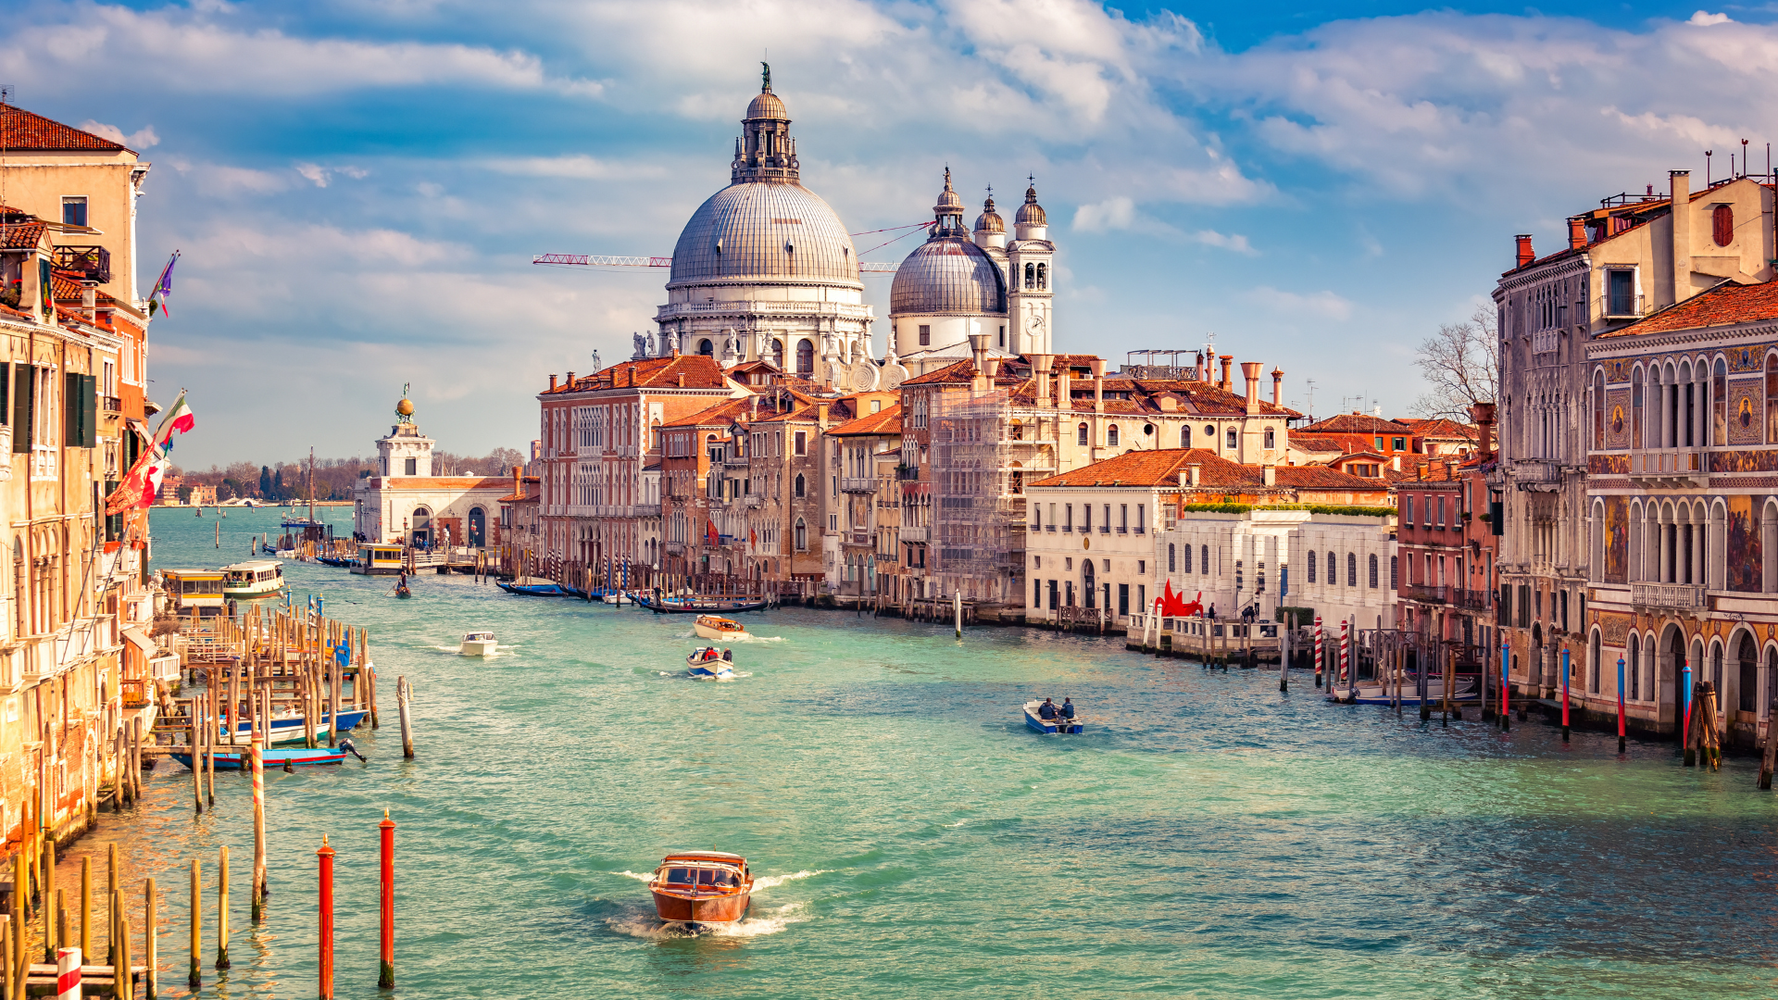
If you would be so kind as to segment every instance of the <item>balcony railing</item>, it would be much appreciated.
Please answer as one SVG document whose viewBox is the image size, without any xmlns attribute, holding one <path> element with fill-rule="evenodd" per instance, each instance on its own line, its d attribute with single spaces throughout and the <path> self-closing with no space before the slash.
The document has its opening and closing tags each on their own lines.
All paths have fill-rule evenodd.
<svg viewBox="0 0 1778 1000">
<path fill-rule="evenodd" d="M 1441 586 L 1409 585 L 1403 585 L 1401 589 L 1402 595 L 1410 600 L 1428 603 L 1443 604 L 1447 603 L 1450 588 Z"/>
<path fill-rule="evenodd" d="M 928 541 L 928 528 L 924 526 L 914 527 L 903 526 L 899 530 L 900 541 L 914 543 L 924 543 Z"/>
<path fill-rule="evenodd" d="M 743 496 L 742 501 L 747 507 L 758 509 L 763 506 L 764 498 L 762 494 L 754 493 L 749 492 Z"/>
<path fill-rule="evenodd" d="M 56 246 L 53 255 L 55 266 L 60 269 L 81 272 L 85 280 L 103 284 L 111 281 L 111 262 L 109 250 L 100 246 Z"/>
<path fill-rule="evenodd" d="M 1706 609 L 1709 603 L 1704 585 L 1660 583 L 1633 583 L 1631 587 L 1632 604 L 1641 607 L 1673 609 Z"/>
<path fill-rule="evenodd" d="M 108 414 L 116 414 L 121 412 L 122 408 L 120 396 L 100 396 L 99 399 L 101 409 Z"/>
<path fill-rule="evenodd" d="M 1632 451 L 1630 455 L 1630 474 L 1633 478 L 1654 479 L 1689 479 L 1704 475 L 1707 469 L 1702 448 L 1694 447 L 1663 449 L 1649 449 Z"/>
<path fill-rule="evenodd" d="M 1561 466 L 1552 460 L 1538 459 L 1516 461 L 1512 467 L 1512 478 L 1518 482 L 1541 483 L 1559 483 L 1563 480 Z"/>
<path fill-rule="evenodd" d="M 842 492 L 851 493 L 876 493 L 880 481 L 874 477 L 842 477 L 840 483 Z"/>
<path fill-rule="evenodd" d="M 685 554 L 686 548 L 686 543 L 679 541 L 668 541 L 664 543 L 665 553 L 670 556 L 680 556 Z"/>
</svg>

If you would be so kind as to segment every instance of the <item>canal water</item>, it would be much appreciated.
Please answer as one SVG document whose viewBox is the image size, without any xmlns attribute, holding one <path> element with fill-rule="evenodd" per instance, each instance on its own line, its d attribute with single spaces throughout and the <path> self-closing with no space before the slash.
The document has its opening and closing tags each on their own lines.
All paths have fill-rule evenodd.
<svg viewBox="0 0 1778 1000">
<path fill-rule="evenodd" d="M 1305 672 L 1280 696 L 1274 671 L 1218 673 L 1124 651 L 1121 640 L 978 627 L 957 642 L 947 627 L 794 608 L 745 617 L 757 640 L 734 647 L 742 680 L 716 685 L 683 678 L 689 621 L 562 600 L 515 598 L 465 577 L 419 577 L 410 601 L 392 600 L 388 581 L 294 562 L 285 567 L 295 595 L 323 594 L 329 615 L 368 626 L 387 708 L 384 729 L 355 737 L 370 763 L 268 775 L 271 909 L 258 930 L 246 918 L 252 823 L 247 779 L 219 773 L 215 811 L 191 815 L 189 771 L 168 761 L 154 771 L 138 816 L 110 817 L 80 851 L 122 843 L 132 885 L 153 874 L 163 889 L 162 984 L 185 997 L 186 863 L 201 856 L 210 885 L 218 846 L 233 848 L 234 969 L 206 974 L 202 997 L 315 995 L 315 851 L 325 833 L 339 853 L 338 995 L 376 996 L 376 834 L 385 807 L 397 823 L 398 976 L 403 995 L 433 997 L 1099 997 L 1133 994 L 1198 998 L 1766 996 L 1775 982 L 1773 794 L 1754 791 L 1754 761 L 1731 758 L 1720 773 L 1682 769 L 1669 745 L 1635 743 L 1620 757 L 1613 738 L 1518 722 L 1509 734 L 1475 721 L 1430 724 L 1380 708 L 1324 705 Z M 748 921 L 695 939 L 662 933 L 641 880 L 669 849 L 712 848 L 743 854 L 762 877 Z M 211 566 L 248 557 L 250 535 L 276 530 L 277 511 L 230 510 L 216 549 L 214 512 L 154 511 L 156 567 Z M 1082 737 L 1041 737 L 1022 728 L 1019 703 L 1034 696 L 1073 697 L 1089 723 Z M 417 760 L 403 761 L 392 705 L 397 674 L 413 683 Z M 461 633 L 491 628 L 503 649 L 488 662 L 454 654 Z"/>
</svg>

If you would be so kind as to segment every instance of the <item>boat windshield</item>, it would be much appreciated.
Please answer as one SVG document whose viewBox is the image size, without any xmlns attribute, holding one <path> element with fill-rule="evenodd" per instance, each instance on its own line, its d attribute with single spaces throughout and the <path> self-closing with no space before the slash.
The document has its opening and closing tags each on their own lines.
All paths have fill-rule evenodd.
<svg viewBox="0 0 1778 1000">
<path fill-rule="evenodd" d="M 666 874 L 665 881 L 671 883 L 690 883 L 692 880 L 692 869 L 684 868 L 672 868 L 667 870 Z"/>
</svg>

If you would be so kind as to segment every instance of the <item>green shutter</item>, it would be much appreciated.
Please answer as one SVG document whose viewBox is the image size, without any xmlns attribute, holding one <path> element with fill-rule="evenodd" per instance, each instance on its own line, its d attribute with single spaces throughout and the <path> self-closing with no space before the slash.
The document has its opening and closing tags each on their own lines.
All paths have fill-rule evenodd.
<svg viewBox="0 0 1778 1000">
<path fill-rule="evenodd" d="M 96 447 L 97 409 L 97 378 L 92 375 L 82 375 L 80 400 L 81 404 L 81 423 L 82 433 L 80 447 L 91 448 Z"/>
<path fill-rule="evenodd" d="M 34 394 L 34 378 L 35 366 L 15 362 L 13 369 L 14 391 L 12 401 L 13 453 L 28 453 L 31 448 L 33 433 L 32 421 Z"/>
<path fill-rule="evenodd" d="M 8 423 L 11 419 L 9 390 L 11 385 L 10 366 L 0 363 L 0 424 Z"/>
<path fill-rule="evenodd" d="M 64 414 L 63 440 L 68 447 L 78 447 L 81 435 L 80 418 L 80 377 L 77 373 L 64 372 L 63 406 Z"/>
</svg>

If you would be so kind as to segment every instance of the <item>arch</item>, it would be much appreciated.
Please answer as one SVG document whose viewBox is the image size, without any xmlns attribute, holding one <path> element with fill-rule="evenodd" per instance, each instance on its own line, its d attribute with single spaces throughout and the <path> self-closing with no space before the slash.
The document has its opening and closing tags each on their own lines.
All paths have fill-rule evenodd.
<svg viewBox="0 0 1778 1000">
<path fill-rule="evenodd" d="M 1082 569 L 1082 582 L 1084 594 L 1084 606 L 1088 608 L 1094 608 L 1096 599 L 1094 577 L 1094 559 L 1081 559 Z"/>
<path fill-rule="evenodd" d="M 1626 663 L 1625 678 L 1625 698 L 1629 701 L 1641 701 L 1641 637 L 1639 633 L 1632 632 L 1626 639 L 1625 658 Z"/>
<path fill-rule="evenodd" d="M 1176 572 L 1176 547 L 1174 543 L 1169 543 L 1167 550 L 1167 568 L 1169 573 Z M 1189 552 L 1189 546 L 1187 551 Z"/>
<path fill-rule="evenodd" d="M 1337 585 L 1338 581 L 1337 564 L 1337 557 L 1335 552 L 1329 550 L 1326 554 L 1326 581 L 1327 585 L 1332 586 Z"/>
<path fill-rule="evenodd" d="M 1231 450 L 1238 448 L 1238 440 L 1236 428 L 1231 427 L 1226 430 L 1226 447 Z"/>
<path fill-rule="evenodd" d="M 1708 666 L 1706 676 L 1702 678 L 1710 683 L 1717 698 L 1718 709 L 1726 708 L 1727 702 L 1724 685 L 1726 680 L 1725 646 L 1719 638 L 1711 640 L 1707 660 Z"/>
<path fill-rule="evenodd" d="M 1728 445 L 1727 428 L 1728 424 L 1727 399 L 1727 366 L 1723 357 L 1717 356 L 1712 367 L 1710 411 L 1711 427 L 1711 443 L 1719 447 Z"/>
<path fill-rule="evenodd" d="M 703 338 L 699 340 L 697 347 L 697 354 L 704 356 L 713 356 L 714 352 L 713 347 L 713 341 L 708 338 Z"/>
<path fill-rule="evenodd" d="M 1592 380 L 1592 399 L 1593 449 L 1598 450 L 1604 448 L 1605 440 L 1605 384 L 1603 370 L 1597 369 Z"/>
<path fill-rule="evenodd" d="M 1090 433 L 1088 424 L 1084 422 L 1077 424 L 1077 446 L 1084 447 L 1089 446 L 1090 442 Z"/>
<path fill-rule="evenodd" d="M 1358 579 L 1357 558 L 1355 553 L 1348 552 L 1347 557 L 1347 586 L 1355 588 L 1358 584 Z"/>
<path fill-rule="evenodd" d="M 1773 697 L 1778 693 L 1778 644 L 1768 643 L 1765 651 L 1764 666 L 1761 677 L 1761 685 L 1758 697 L 1758 718 L 1770 720 Z"/>
<path fill-rule="evenodd" d="M 1119 427 L 1115 424 L 1110 424 L 1107 428 L 1106 446 L 1111 447 L 1117 447 L 1119 443 Z"/>
<path fill-rule="evenodd" d="M 1036 268 L 1037 290 L 1047 290 L 1047 265 L 1043 263 L 1039 263 Z"/>
<path fill-rule="evenodd" d="M 1307 556 L 1307 583 L 1315 583 L 1317 579 L 1317 553 L 1313 550 L 1309 550 Z"/>
<path fill-rule="evenodd" d="M 796 349 L 796 370 L 798 374 L 812 374 L 814 370 L 814 344 L 809 338 L 803 338 L 798 341 Z"/>
<path fill-rule="evenodd" d="M 479 548 L 485 546 L 486 512 L 482 506 L 474 506 L 469 511 L 467 517 L 467 535 L 466 542 L 470 547 Z"/>
<path fill-rule="evenodd" d="M 1369 555 L 1368 560 L 1368 584 L 1370 589 L 1378 589 L 1379 585 L 1379 563 L 1378 556 L 1374 553 Z"/>
<path fill-rule="evenodd" d="M 1018 441 L 1023 440 L 1023 424 L 1019 419 L 1015 418 L 1010 420 L 1008 427 L 1008 439 L 1012 441 Z"/>
<path fill-rule="evenodd" d="M 1028 290 L 1035 290 L 1036 275 L 1035 264 L 1031 263 L 1025 263 L 1024 288 Z"/>
<path fill-rule="evenodd" d="M 797 498 L 804 498 L 806 494 L 806 484 L 804 475 L 800 473 L 795 477 L 794 484 L 794 496 Z"/>
<path fill-rule="evenodd" d="M 1207 545 L 1200 545 L 1200 569 L 1199 571 L 1201 575 L 1209 575 L 1211 568 L 1208 547 Z"/>
<path fill-rule="evenodd" d="M 1183 565 L 1182 572 L 1189 573 L 1193 571 L 1192 567 L 1193 563 L 1193 548 L 1189 543 L 1183 547 Z"/>
<path fill-rule="evenodd" d="M 1735 692 L 1732 700 L 1725 695 L 1722 700 L 1725 710 L 1732 704 L 1736 711 L 1753 713 L 1758 709 L 1758 649 L 1756 639 L 1744 627 L 1731 640 L 1736 668 L 1730 678 L 1734 682 Z"/>
<path fill-rule="evenodd" d="M 807 551 L 807 535 L 806 526 L 803 518 L 800 517 L 796 519 L 794 526 L 794 544 L 796 551 Z"/>
<path fill-rule="evenodd" d="M 1601 693 L 1602 683 L 1602 638 L 1600 629 L 1596 627 L 1590 633 L 1588 648 L 1589 669 L 1588 678 L 1590 692 L 1596 694 Z"/>
<path fill-rule="evenodd" d="M 409 528 L 410 544 L 417 548 L 426 548 L 430 545 L 432 512 L 427 505 L 417 505 L 409 515 Z"/>
<path fill-rule="evenodd" d="M 785 349 L 783 340 L 775 337 L 771 342 L 772 364 L 780 370 L 784 370 Z"/>
<path fill-rule="evenodd" d="M 1192 428 L 1188 425 L 1182 425 L 1180 429 L 1180 440 L 1179 447 L 1182 449 L 1188 449 L 1192 448 Z"/>
</svg>

